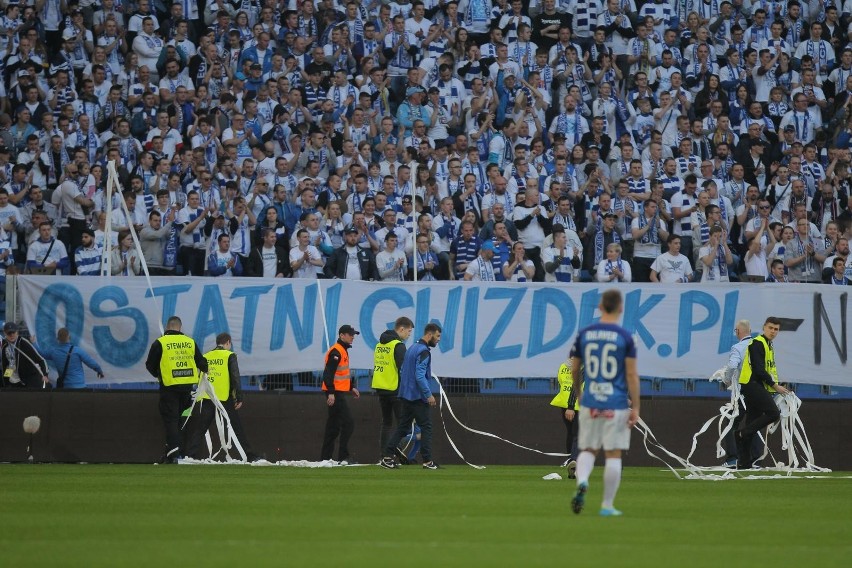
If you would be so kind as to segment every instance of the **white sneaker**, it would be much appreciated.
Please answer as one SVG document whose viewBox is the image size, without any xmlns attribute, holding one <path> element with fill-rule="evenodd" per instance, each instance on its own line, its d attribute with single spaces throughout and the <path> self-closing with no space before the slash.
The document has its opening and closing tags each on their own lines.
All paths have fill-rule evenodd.
<svg viewBox="0 0 852 568">
<path fill-rule="evenodd" d="M 576 477 L 576 472 L 577 464 L 575 460 L 570 460 L 566 465 L 566 466 L 568 473 L 568 478 L 571 479 L 575 479 Z"/>
</svg>

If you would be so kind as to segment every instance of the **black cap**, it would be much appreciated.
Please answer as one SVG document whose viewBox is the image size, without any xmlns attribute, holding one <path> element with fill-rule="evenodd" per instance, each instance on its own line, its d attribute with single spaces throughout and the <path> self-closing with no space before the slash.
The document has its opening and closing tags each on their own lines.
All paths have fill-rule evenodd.
<svg viewBox="0 0 852 568">
<path fill-rule="evenodd" d="M 412 203 L 412 199 L 411 195 L 406 195 L 402 197 L 401 202 L 404 203 Z"/>
<path fill-rule="evenodd" d="M 766 142 L 762 139 L 759 138 L 754 140 L 751 143 L 752 146 L 765 146 Z"/>
<path fill-rule="evenodd" d="M 618 217 L 616 213 L 612 212 L 605 212 L 602 217 L 605 219 L 608 218 L 617 218 Z"/>
<path fill-rule="evenodd" d="M 3 327 L 3 332 L 6 333 L 13 333 L 19 331 L 18 325 L 13 322 L 6 322 Z"/>
<path fill-rule="evenodd" d="M 343 233 L 346 234 L 357 234 L 358 230 L 354 225 L 350 224 L 344 228 Z"/>
<path fill-rule="evenodd" d="M 794 125 L 787 125 L 784 130 L 786 132 L 795 132 L 795 130 L 796 130 Z"/>
<path fill-rule="evenodd" d="M 92 229 L 88 228 L 86 228 L 82 230 L 81 234 L 86 234 L 93 238 L 95 237 L 95 233 Z"/>
<path fill-rule="evenodd" d="M 343 324 L 339 329 L 339 335 L 345 334 L 356 335 L 360 335 L 360 332 L 358 331 L 352 326 L 348 324 Z"/>
<path fill-rule="evenodd" d="M 334 114 L 332 113 L 324 113 L 321 118 L 321 122 L 335 122 Z"/>
<path fill-rule="evenodd" d="M 0 146 L 0 154 L 6 154 L 10 153 L 10 149 L 5 146 Z"/>
</svg>

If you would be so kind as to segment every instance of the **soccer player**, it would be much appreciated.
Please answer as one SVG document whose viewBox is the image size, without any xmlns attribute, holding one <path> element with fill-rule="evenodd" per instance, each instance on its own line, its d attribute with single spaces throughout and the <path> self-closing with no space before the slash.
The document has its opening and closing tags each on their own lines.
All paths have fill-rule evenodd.
<svg viewBox="0 0 852 568">
<path fill-rule="evenodd" d="M 577 492 L 571 503 L 572 510 L 578 515 L 583 509 L 590 475 L 598 452 L 603 447 L 605 455 L 604 491 L 600 515 L 605 516 L 621 516 L 621 512 L 612 506 L 621 478 L 621 451 L 629 449 L 630 431 L 639 419 L 640 402 L 639 381 L 636 362 L 636 347 L 630 334 L 617 323 L 623 311 L 623 299 L 619 290 L 606 290 L 601 297 L 599 308 L 601 315 L 599 323 L 586 327 L 579 332 L 571 353 L 574 386 L 575 392 L 580 392 L 581 375 L 586 383 L 581 395 L 578 446 L 582 450 L 577 459 Z"/>
</svg>

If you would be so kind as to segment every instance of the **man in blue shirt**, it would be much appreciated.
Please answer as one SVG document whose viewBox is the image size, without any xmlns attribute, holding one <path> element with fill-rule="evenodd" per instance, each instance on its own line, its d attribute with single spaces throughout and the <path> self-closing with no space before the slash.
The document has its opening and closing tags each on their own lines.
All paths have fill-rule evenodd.
<svg viewBox="0 0 852 568">
<path fill-rule="evenodd" d="M 599 305 L 600 321 L 581 330 L 571 351 L 574 392 L 580 392 L 581 385 L 586 382 L 581 398 L 578 446 L 582 451 L 577 459 L 577 492 L 571 503 L 572 509 L 577 515 L 583 510 L 590 475 L 598 452 L 602 447 L 606 456 L 604 475 L 604 492 L 600 514 L 604 516 L 621 516 L 621 512 L 612 506 L 620 482 L 622 465 L 621 451 L 629 449 L 630 431 L 639 419 L 640 399 L 639 380 L 636 363 L 636 347 L 629 332 L 617 324 L 623 310 L 623 300 L 620 292 L 614 289 L 603 292 Z"/>
<path fill-rule="evenodd" d="M 70 340 L 70 332 L 65 328 L 60 328 L 57 332 L 57 344 L 51 348 L 43 348 L 38 345 L 34 336 L 31 339 L 38 352 L 43 356 L 58 373 L 57 388 L 74 389 L 82 389 L 86 387 L 83 364 L 95 371 L 99 379 L 104 378 L 104 373 L 101 367 L 88 353 L 78 346 L 72 344 Z"/>
<path fill-rule="evenodd" d="M 425 326 L 423 337 L 406 351 L 399 377 L 399 388 L 398 395 L 402 406 L 397 430 L 387 442 L 380 465 L 388 469 L 398 468 L 399 464 L 394 460 L 393 455 L 398 454 L 403 463 L 408 463 L 408 458 L 398 447 L 399 441 L 411 430 L 412 419 L 421 430 L 421 443 L 420 452 L 424 461 L 423 468 L 432 470 L 440 468 L 432 459 L 431 450 L 432 426 L 430 408 L 436 404 L 429 382 L 431 375 L 431 350 L 440 342 L 442 329 L 437 323 L 430 323 Z"/>
</svg>

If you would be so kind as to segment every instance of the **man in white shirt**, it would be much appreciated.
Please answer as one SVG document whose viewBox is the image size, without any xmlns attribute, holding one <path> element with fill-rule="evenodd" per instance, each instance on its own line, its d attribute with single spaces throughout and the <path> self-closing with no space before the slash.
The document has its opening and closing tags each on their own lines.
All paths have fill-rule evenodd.
<svg viewBox="0 0 852 568">
<path fill-rule="evenodd" d="M 717 225 L 710 228 L 710 238 L 707 244 L 700 248 L 698 256 L 702 264 L 701 281 L 703 283 L 712 282 L 716 283 L 721 282 L 729 282 L 728 268 L 733 262 L 733 256 L 726 239 L 723 236 L 723 228 Z M 764 269 L 766 268 L 764 261 Z"/>
<path fill-rule="evenodd" d="M 157 75 L 156 66 L 159 56 L 164 47 L 163 40 L 155 35 L 155 26 L 154 19 L 150 16 L 143 19 L 142 24 L 142 31 L 137 34 L 133 41 L 133 51 L 138 55 L 138 66 L 147 66 L 153 77 Z M 148 0 L 141 0 L 146 2 Z"/>
<path fill-rule="evenodd" d="M 787 112 L 782 119 L 779 128 L 782 132 L 788 125 L 794 126 L 796 134 L 796 139 L 804 144 L 812 142 L 815 137 L 815 131 L 820 125 L 808 108 L 808 98 L 804 93 L 800 92 L 792 96 L 794 109 Z"/>
<path fill-rule="evenodd" d="M 175 59 L 169 59 L 165 65 L 166 75 L 159 81 L 159 90 L 160 98 L 163 103 L 172 103 L 178 88 L 182 86 L 186 88 L 189 96 L 193 96 L 195 91 L 193 83 L 186 75 L 180 73 L 180 63 Z"/>
<path fill-rule="evenodd" d="M 297 233 L 298 245 L 290 250 L 290 263 L 293 273 L 293 278 L 306 278 L 315 279 L 324 265 L 320 252 L 316 247 L 310 244 L 310 235 L 306 229 L 300 229 Z"/>
<path fill-rule="evenodd" d="M 774 78 L 771 74 L 776 65 L 782 50 L 780 45 L 776 45 L 774 50 L 766 49 L 760 51 L 760 65 L 756 65 L 752 70 L 752 76 L 754 81 L 756 92 L 754 100 L 763 103 L 768 103 L 770 90 L 775 84 Z"/>
<path fill-rule="evenodd" d="M 494 244 L 490 239 L 482 243 L 477 258 L 468 264 L 464 274 L 464 281 L 495 281 L 495 275 L 492 260 L 494 256 Z"/>
<path fill-rule="evenodd" d="M 544 272 L 541 260 L 541 248 L 545 239 L 544 227 L 548 224 L 547 212 L 541 205 L 541 201 L 538 189 L 534 187 L 527 187 L 524 196 L 524 201 L 513 209 L 513 223 L 518 231 L 519 241 L 523 243 L 527 258 L 533 262 L 536 269 L 534 281 L 542 281 Z"/>
<path fill-rule="evenodd" d="M 681 241 L 681 237 L 673 234 L 667 238 L 668 247 L 668 251 L 658 256 L 655 260 L 651 267 L 650 278 L 651 282 L 660 283 L 684 283 L 691 282 L 694 277 L 691 262 L 686 256 L 680 253 Z"/>
<path fill-rule="evenodd" d="M 665 223 L 658 214 L 658 207 L 655 201 L 648 199 L 643 202 L 643 210 L 631 221 L 631 233 L 635 242 L 633 256 L 633 273 L 635 282 L 651 282 L 651 270 L 656 258 L 660 255 L 661 247 L 661 241 L 669 238 Z"/>
</svg>

